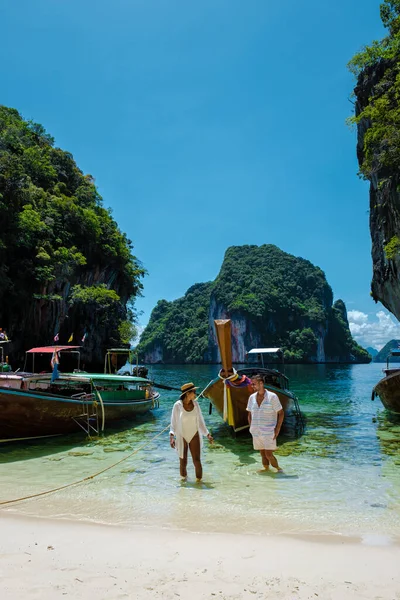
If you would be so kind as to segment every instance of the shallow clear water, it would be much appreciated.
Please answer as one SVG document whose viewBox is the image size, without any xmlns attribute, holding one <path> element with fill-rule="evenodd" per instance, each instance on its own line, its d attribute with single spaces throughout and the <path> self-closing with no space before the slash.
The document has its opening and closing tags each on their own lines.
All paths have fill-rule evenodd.
<svg viewBox="0 0 400 600">
<path fill-rule="evenodd" d="M 245 436 L 234 439 L 215 411 L 209 417 L 207 401 L 201 400 L 203 413 L 216 441 L 212 447 L 205 441 L 203 454 L 204 482 L 196 485 L 190 458 L 188 483 L 180 483 L 177 454 L 169 448 L 168 430 L 153 441 L 154 436 L 168 425 L 171 408 L 177 397 L 177 392 L 161 391 L 160 408 L 119 430 L 109 431 L 102 439 L 85 441 L 80 434 L 22 445 L 10 444 L 0 448 L 0 501 L 37 493 L 66 484 L 91 475 L 135 452 L 133 456 L 96 478 L 47 496 L 7 506 L 4 510 L 26 514 L 62 518 L 71 518 L 116 524 L 140 523 L 150 526 L 181 528 L 199 531 L 244 531 L 254 533 L 287 533 L 322 532 L 362 536 L 379 535 L 400 536 L 400 418 L 388 415 L 378 399 L 371 403 L 371 388 L 381 377 L 382 364 L 365 365 L 310 365 L 286 366 L 286 372 L 307 419 L 306 433 L 297 440 L 280 440 L 277 456 L 286 474 L 260 473 L 260 455 L 252 449 L 251 439 Z M 193 381 L 203 389 L 216 373 L 216 366 L 153 366 L 150 375 L 157 382 L 178 387 L 186 381 Z"/>
</svg>

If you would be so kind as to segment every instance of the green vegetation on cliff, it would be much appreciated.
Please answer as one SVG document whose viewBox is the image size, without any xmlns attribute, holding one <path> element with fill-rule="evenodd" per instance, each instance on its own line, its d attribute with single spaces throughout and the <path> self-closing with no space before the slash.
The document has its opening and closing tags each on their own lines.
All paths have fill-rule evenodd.
<svg viewBox="0 0 400 600">
<path fill-rule="evenodd" d="M 370 362 L 370 356 L 366 350 L 359 346 L 352 336 L 349 327 L 346 308 L 343 300 L 336 300 L 333 305 L 329 317 L 329 333 L 325 342 L 325 351 L 328 356 L 340 356 L 345 348 L 349 354 L 357 358 L 358 362 Z"/>
<path fill-rule="evenodd" d="M 150 321 L 143 334 L 138 348 L 141 355 L 152 348 L 162 347 L 165 361 L 179 364 L 203 362 L 203 358 L 208 348 L 208 310 L 212 285 L 211 283 L 193 285 L 186 293 L 184 297 L 172 302 L 160 300 L 152 312 Z"/>
<path fill-rule="evenodd" d="M 398 169 L 400 162 L 400 140 L 399 136 L 400 120 L 400 0 L 385 0 L 380 6 L 381 21 L 388 30 L 388 35 L 380 41 L 374 41 L 353 57 L 349 64 L 350 69 L 359 80 L 355 92 L 358 97 L 365 78 L 374 82 L 368 98 L 363 99 L 361 110 L 356 105 L 356 114 L 349 122 L 359 125 L 363 121 L 366 125 L 363 143 L 360 173 L 364 178 L 369 179 L 378 171 Z M 385 184 L 382 179 L 381 185 Z"/>
<path fill-rule="evenodd" d="M 84 175 L 77 166 L 71 154 L 55 147 L 53 138 L 38 124 L 24 120 L 15 109 L 0 106 L 0 323 L 15 339 L 24 335 L 26 342 L 48 342 L 54 333 L 54 328 L 62 327 L 68 312 L 68 319 L 64 337 L 74 331 L 79 336 L 83 328 L 107 327 L 107 331 L 102 331 L 102 342 L 120 342 L 120 332 L 125 330 L 134 315 L 126 306 L 141 290 L 144 271 L 138 260 L 132 254 L 132 244 L 119 229 L 109 210 L 103 207 L 102 200 L 90 175 Z"/>
<path fill-rule="evenodd" d="M 263 345 L 282 346 L 285 351 L 285 359 L 292 362 L 305 362 L 317 360 L 319 339 L 324 339 L 325 353 L 336 360 L 347 360 L 369 361 L 369 355 L 351 338 L 344 305 L 340 300 L 332 307 L 332 291 L 326 280 L 323 271 L 306 260 L 292 256 L 272 245 L 231 247 L 227 249 L 220 272 L 214 282 L 193 285 L 183 297 L 173 302 L 159 301 L 152 314 L 149 324 L 143 333 L 139 347 L 140 356 L 152 355 L 153 359 L 176 363 L 213 362 L 218 357 L 211 341 L 210 323 L 216 318 L 230 317 L 233 321 L 246 323 L 243 341 L 247 350 L 257 343 Z"/>
</svg>

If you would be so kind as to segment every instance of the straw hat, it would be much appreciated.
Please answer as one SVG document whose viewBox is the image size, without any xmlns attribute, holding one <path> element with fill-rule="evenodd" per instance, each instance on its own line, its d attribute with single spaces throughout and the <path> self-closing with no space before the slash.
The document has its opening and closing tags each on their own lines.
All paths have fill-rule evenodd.
<svg viewBox="0 0 400 600">
<path fill-rule="evenodd" d="M 194 383 L 190 382 L 188 383 L 186 383 L 181 386 L 181 392 L 180 399 L 182 400 L 186 393 L 190 391 L 194 391 L 199 388 L 195 386 Z"/>
</svg>

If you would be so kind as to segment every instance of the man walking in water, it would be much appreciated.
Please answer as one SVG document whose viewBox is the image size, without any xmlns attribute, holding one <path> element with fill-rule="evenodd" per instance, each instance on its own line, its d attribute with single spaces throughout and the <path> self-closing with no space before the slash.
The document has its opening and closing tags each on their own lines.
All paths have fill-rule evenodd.
<svg viewBox="0 0 400 600">
<path fill-rule="evenodd" d="M 262 376 L 258 375 L 252 377 L 252 383 L 255 393 L 251 394 L 248 401 L 247 407 L 250 429 L 253 439 L 253 448 L 260 451 L 263 466 L 264 470 L 268 470 L 271 464 L 278 472 L 282 472 L 277 460 L 273 453 L 277 446 L 276 440 L 279 434 L 284 417 L 284 411 L 277 395 L 265 389 Z"/>
</svg>

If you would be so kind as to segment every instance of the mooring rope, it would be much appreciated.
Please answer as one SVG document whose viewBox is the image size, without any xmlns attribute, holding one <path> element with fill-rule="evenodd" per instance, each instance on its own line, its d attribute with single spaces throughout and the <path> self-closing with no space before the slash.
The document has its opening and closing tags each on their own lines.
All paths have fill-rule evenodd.
<svg viewBox="0 0 400 600">
<path fill-rule="evenodd" d="M 26 500 L 35 498 L 57 492 L 93 479 L 98 476 L 115 467 L 131 457 L 141 450 L 146 447 L 150 444 L 161 435 L 168 429 L 170 428 L 170 424 L 165 427 L 156 435 L 147 442 L 132 452 L 115 463 L 107 467 L 92 475 L 83 478 L 77 481 L 55 488 L 38 493 L 10 500 L 0 502 L 0 506 L 3 506 Z"/>
</svg>

